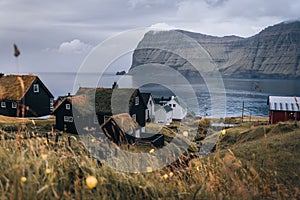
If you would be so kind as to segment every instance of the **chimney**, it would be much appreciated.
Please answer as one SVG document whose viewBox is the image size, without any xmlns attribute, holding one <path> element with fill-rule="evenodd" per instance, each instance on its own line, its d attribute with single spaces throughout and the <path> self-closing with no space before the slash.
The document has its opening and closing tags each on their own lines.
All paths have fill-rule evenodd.
<svg viewBox="0 0 300 200">
<path fill-rule="evenodd" d="M 117 89 L 118 87 L 118 86 L 117 82 L 114 82 L 112 86 L 112 89 Z"/>
<path fill-rule="evenodd" d="M 70 91 L 67 96 L 70 97 L 71 96 L 70 93 Z"/>
</svg>

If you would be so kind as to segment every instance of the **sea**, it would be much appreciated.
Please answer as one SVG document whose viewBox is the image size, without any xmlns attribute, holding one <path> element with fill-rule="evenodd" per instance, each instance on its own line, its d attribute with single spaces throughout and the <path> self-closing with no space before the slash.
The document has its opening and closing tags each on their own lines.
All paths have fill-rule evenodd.
<svg viewBox="0 0 300 200">
<path fill-rule="evenodd" d="M 241 116 L 242 112 L 247 116 L 258 116 L 267 117 L 269 113 L 267 104 L 268 96 L 300 96 L 300 79 L 242 79 L 226 78 L 214 80 L 214 78 L 210 78 L 208 82 L 203 81 L 188 83 L 177 82 L 173 77 L 169 77 L 169 80 L 164 82 L 164 84 L 154 83 L 134 84 L 134 78 L 128 75 L 122 76 L 118 76 L 113 73 L 107 73 L 100 75 L 96 73 L 90 73 L 82 74 L 66 72 L 61 73 L 47 72 L 36 73 L 56 98 L 70 93 L 74 95 L 79 87 L 111 87 L 114 82 L 120 82 L 119 87 L 137 87 L 143 92 L 150 92 L 156 98 L 165 98 L 173 96 L 179 96 L 183 102 L 187 103 L 188 110 L 196 116 L 203 117 L 222 117 Z M 209 83 L 218 83 L 222 81 L 222 84 L 210 85 L 206 85 Z M 220 85 L 222 86 L 220 91 Z"/>
</svg>

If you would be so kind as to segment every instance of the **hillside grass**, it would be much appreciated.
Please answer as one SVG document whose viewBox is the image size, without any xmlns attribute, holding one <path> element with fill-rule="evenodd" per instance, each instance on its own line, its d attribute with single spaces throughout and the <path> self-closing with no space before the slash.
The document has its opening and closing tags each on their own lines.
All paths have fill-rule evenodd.
<svg viewBox="0 0 300 200">
<path fill-rule="evenodd" d="M 54 143 L 54 138 L 35 137 L 30 139 L 22 139 L 18 136 L 13 140 L 0 140 L 0 199 L 7 199 L 263 199 L 300 199 L 299 173 L 300 153 L 300 131 L 299 124 L 289 123 L 282 123 L 275 125 L 260 125 L 254 126 L 246 123 L 238 127 L 227 129 L 225 135 L 221 136 L 215 152 L 201 158 L 195 158 L 181 165 L 171 165 L 159 170 L 148 173 L 122 173 L 106 166 L 102 166 L 97 159 L 93 158 L 79 138 L 72 137 L 71 147 L 68 143 L 68 134 L 63 134 L 60 138 L 58 143 Z M 96 187 L 90 190 L 84 180 L 89 176 L 94 176 L 98 181 Z M 15 134 L 16 136 L 32 129 L 28 127 Z M 28 126 L 33 126 L 28 122 Z"/>
</svg>

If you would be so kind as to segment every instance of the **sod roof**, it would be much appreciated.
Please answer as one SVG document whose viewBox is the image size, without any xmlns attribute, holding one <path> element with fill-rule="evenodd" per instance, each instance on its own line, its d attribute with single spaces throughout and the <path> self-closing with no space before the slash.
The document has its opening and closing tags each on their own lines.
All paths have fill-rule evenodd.
<svg viewBox="0 0 300 200">
<path fill-rule="evenodd" d="M 130 88 L 119 88 L 115 89 L 107 88 L 86 88 L 80 87 L 76 94 L 77 95 L 85 95 L 89 98 L 89 103 L 93 105 L 92 103 L 94 102 L 95 108 L 97 114 L 109 115 L 123 113 L 128 113 L 130 108 L 134 105 L 135 101 L 135 98 L 138 94 L 139 93 L 138 89 Z M 140 103 L 144 104 L 142 100 L 143 99 L 140 99 Z"/>
<path fill-rule="evenodd" d="M 0 100 L 12 100 L 19 101 L 22 99 L 29 89 L 34 81 L 36 80 L 37 76 L 33 75 L 5 75 L 0 77 Z"/>
</svg>

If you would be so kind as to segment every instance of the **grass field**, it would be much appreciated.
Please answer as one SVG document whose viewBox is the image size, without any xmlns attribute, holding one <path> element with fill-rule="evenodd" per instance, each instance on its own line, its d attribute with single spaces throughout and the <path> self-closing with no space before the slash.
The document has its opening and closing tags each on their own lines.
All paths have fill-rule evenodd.
<svg viewBox="0 0 300 200">
<path fill-rule="evenodd" d="M 186 164 L 174 166 L 168 166 L 162 169 L 147 173 L 121 173 L 100 163 L 90 155 L 84 144 L 77 138 L 72 137 L 72 142 L 70 147 L 67 139 L 68 135 L 64 133 L 56 144 L 53 138 L 34 137 L 30 139 L 22 139 L 21 135 L 37 129 L 52 132 L 53 121 L 3 121 L 0 117 L 1 134 L 13 134 L 17 137 L 12 140 L 0 140 L 0 199 L 7 199 L 263 199 L 300 199 L 300 131 L 299 124 L 289 123 L 282 123 L 275 125 L 261 125 L 257 123 L 247 122 L 238 127 L 227 129 L 225 134 L 220 138 L 215 152 L 202 158 L 194 158 Z M 97 183 L 94 188 L 85 181 L 89 176 L 96 177 Z"/>
</svg>

